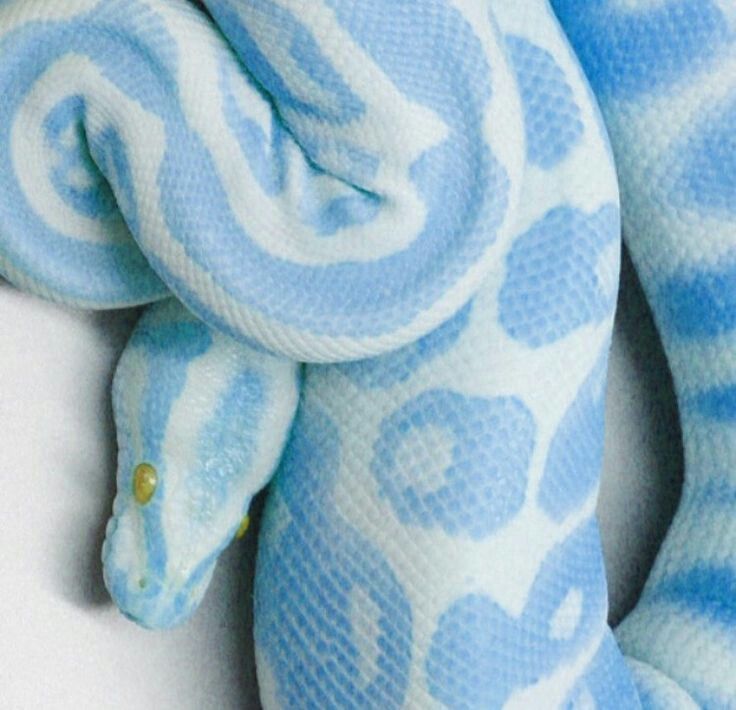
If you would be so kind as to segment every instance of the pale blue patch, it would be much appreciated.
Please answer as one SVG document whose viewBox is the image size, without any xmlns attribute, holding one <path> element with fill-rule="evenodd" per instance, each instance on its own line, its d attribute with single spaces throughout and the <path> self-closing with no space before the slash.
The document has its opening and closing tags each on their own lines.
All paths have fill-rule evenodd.
<svg viewBox="0 0 736 710">
<path fill-rule="evenodd" d="M 515 398 L 483 399 L 440 389 L 427 391 L 403 405 L 382 422 L 371 465 L 371 471 L 379 483 L 381 495 L 388 499 L 399 519 L 406 525 L 416 525 L 426 528 L 440 527 L 451 535 L 466 535 L 475 539 L 484 538 L 508 522 L 523 504 L 526 489 L 529 463 L 535 440 L 535 423 L 532 415 L 523 403 Z M 445 430 L 454 440 L 450 463 L 439 486 L 428 488 L 422 472 L 414 465 L 406 466 L 397 458 L 397 451 L 407 437 L 435 429 Z M 427 446 L 432 447 L 432 436 L 428 434 Z"/>
<path fill-rule="evenodd" d="M 604 417 L 608 352 L 608 343 L 604 351 L 562 419 L 551 442 L 539 491 L 539 505 L 555 521 L 560 522 L 568 515 L 579 508 L 597 485 L 602 465 Z"/>
<path fill-rule="evenodd" d="M 600 255 L 606 246 L 619 237 L 619 211 L 614 205 L 605 205 L 590 216 L 572 207 L 558 207 L 551 210 L 527 231 L 515 240 L 507 258 L 507 274 L 499 295 L 499 316 L 501 324 L 511 337 L 535 348 L 557 341 L 581 326 L 593 322 L 600 322 L 614 307 L 615 293 L 598 279 L 597 268 Z"/>
<path fill-rule="evenodd" d="M 334 508 L 330 493 L 340 466 L 340 442 L 337 427 L 321 409 L 308 403 L 300 409 L 291 439 L 274 482 L 262 525 L 255 596 L 255 637 L 275 677 L 277 699 L 282 706 L 321 710 L 348 708 L 402 708 L 408 684 L 412 642 L 412 613 L 407 597 L 380 550 L 344 520 Z M 366 665 L 351 619 L 351 597 L 359 588 L 377 609 L 376 638 L 371 640 L 378 653 L 373 674 L 366 678 L 361 671 Z M 280 527 L 276 517 L 279 500 L 288 508 L 289 523 Z"/>
<path fill-rule="evenodd" d="M 683 338 L 693 339 L 716 336 L 736 330 L 736 263 L 732 257 L 715 267 L 699 266 L 687 266 L 678 273 L 668 278 L 658 290 L 655 297 L 663 328 L 668 333 Z"/>
<path fill-rule="evenodd" d="M 488 596 L 473 594 L 458 599 L 441 615 L 433 636 L 425 667 L 427 684 L 432 696 L 451 709 L 501 708 L 514 690 L 534 683 L 579 653 L 605 625 L 606 605 L 606 586 L 597 525 L 592 522 L 582 526 L 567 540 L 552 550 L 542 565 L 530 593 L 529 600 L 520 618 L 511 617 Z M 563 640 L 550 636 L 550 622 L 572 588 L 582 593 L 582 609 L 572 634 Z"/>
<path fill-rule="evenodd" d="M 471 301 L 449 320 L 426 336 L 389 354 L 349 363 L 340 363 L 329 366 L 336 368 L 358 386 L 367 389 L 387 388 L 406 381 L 422 367 L 448 351 L 457 341 L 468 326 L 473 302 Z"/>
<path fill-rule="evenodd" d="M 530 162 L 544 169 L 550 169 L 561 162 L 580 141 L 583 134 L 583 126 L 580 116 L 580 112 L 563 72 L 549 52 L 523 38 L 510 35 L 505 38 L 519 86 L 523 106 L 528 158 Z"/>
<path fill-rule="evenodd" d="M 603 99 L 609 96 L 625 96 L 634 98 L 642 93 L 656 90 L 697 69 L 732 38 L 726 19 L 714 0 L 672 0 L 641 9 L 618 7 L 610 0 L 552 0 L 553 7 L 572 44 L 597 96 Z"/>
</svg>

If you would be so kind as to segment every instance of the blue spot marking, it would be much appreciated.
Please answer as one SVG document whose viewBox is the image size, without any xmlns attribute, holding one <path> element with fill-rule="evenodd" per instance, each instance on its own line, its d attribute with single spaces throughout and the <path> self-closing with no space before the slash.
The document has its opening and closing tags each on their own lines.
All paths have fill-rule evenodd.
<svg viewBox="0 0 736 710">
<path fill-rule="evenodd" d="M 557 341 L 584 324 L 601 321 L 614 307 L 615 291 L 601 284 L 596 273 L 599 257 L 605 246 L 620 237 L 619 211 L 614 205 L 607 205 L 590 215 L 569 207 L 558 207 L 551 210 L 525 233 L 515 240 L 507 258 L 507 274 L 499 295 L 500 322 L 511 337 L 535 348 Z"/>
<path fill-rule="evenodd" d="M 616 7 L 610 0 L 552 0 L 553 7 L 572 44 L 597 96 L 603 100 L 609 96 L 625 96 L 634 98 L 643 93 L 656 90 L 699 68 L 732 39 L 726 19 L 714 0 L 673 0 L 642 9 Z"/>
<path fill-rule="evenodd" d="M 564 416 L 552 440 L 539 490 L 539 505 L 555 521 L 560 522 L 569 514 L 580 507 L 596 486 L 602 466 L 604 417 L 608 347 L 607 343 L 604 351 Z"/>
<path fill-rule="evenodd" d="M 681 338 L 693 339 L 716 336 L 733 331 L 736 327 L 736 262 L 732 260 L 714 267 L 687 267 L 665 281 L 655 296 L 664 329 Z"/>
<path fill-rule="evenodd" d="M 406 381 L 423 366 L 448 351 L 458 340 L 469 324 L 472 305 L 472 300 L 452 318 L 426 336 L 389 354 L 349 363 L 340 363 L 329 366 L 336 368 L 357 385 L 366 389 L 387 388 Z"/>
<path fill-rule="evenodd" d="M 580 112 L 564 74 L 550 53 L 523 38 L 510 35 L 505 38 L 518 81 L 522 100 L 529 162 L 545 169 L 549 169 L 560 163 L 579 142 L 583 134 L 583 126 L 580 116 Z"/>
<path fill-rule="evenodd" d="M 484 538 L 508 522 L 523 504 L 527 482 L 528 468 L 535 441 L 535 421 L 526 406 L 516 398 L 483 399 L 440 389 L 426 391 L 402 406 L 383 421 L 370 469 L 379 483 L 381 494 L 388 498 L 398 517 L 403 523 L 428 528 L 439 526 L 451 535 L 463 534 L 475 539 Z M 452 461 L 443 473 L 443 482 L 425 481 L 426 470 L 418 470 L 416 463 L 404 464 L 396 454 L 409 435 L 421 433 L 431 427 L 446 431 L 453 438 Z M 413 450 L 415 460 L 423 451 Z"/>
<path fill-rule="evenodd" d="M 255 598 L 255 637 L 275 677 L 277 698 L 282 706 L 324 710 L 347 708 L 403 708 L 408 683 L 412 644 L 412 611 L 404 591 L 379 549 L 357 532 L 335 509 L 330 495 L 340 464 L 340 442 L 337 427 L 321 409 L 306 401 L 301 408 L 288 446 L 273 485 L 263 522 Z M 353 627 L 353 614 L 366 614 L 367 608 L 353 609 L 353 595 L 359 592 L 376 613 L 375 637 L 368 642 L 378 651 L 375 665 L 365 658 Z M 278 505 L 288 508 L 288 523 L 278 520 Z"/>
<path fill-rule="evenodd" d="M 536 682 L 582 651 L 589 642 L 606 627 L 606 585 L 597 526 L 592 522 L 584 525 L 567 540 L 552 550 L 542 565 L 530 593 L 529 601 L 520 618 L 511 617 L 489 597 L 475 594 L 466 596 L 452 603 L 440 618 L 432 640 L 426 664 L 426 680 L 431 694 L 450 709 L 501 708 L 514 690 Z M 566 637 L 554 636 L 551 624 L 568 595 L 573 589 L 582 595 L 582 604 L 579 616 L 571 620 Z"/>
</svg>

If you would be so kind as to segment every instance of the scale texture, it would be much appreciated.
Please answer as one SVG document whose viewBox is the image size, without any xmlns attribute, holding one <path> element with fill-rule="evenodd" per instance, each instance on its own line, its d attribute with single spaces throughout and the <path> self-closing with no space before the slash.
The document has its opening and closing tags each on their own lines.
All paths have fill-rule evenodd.
<svg viewBox="0 0 736 710">
<path fill-rule="evenodd" d="M 84 308 L 146 307 L 115 372 L 113 399 L 119 446 L 118 490 L 102 553 L 106 585 L 123 614 L 151 629 L 181 624 L 197 609 L 223 547 L 245 529 L 252 496 L 271 482 L 259 535 L 255 596 L 255 639 L 261 700 L 265 708 L 719 708 L 736 706 L 736 482 L 734 475 L 736 284 L 736 6 L 729 0 L 388 0 L 0 0 L 0 272 L 20 288 Z M 608 627 L 606 582 L 595 510 L 602 454 L 606 367 L 617 291 L 621 223 L 662 334 L 678 391 L 688 462 L 683 500 L 637 609 L 614 632 Z"/>
</svg>

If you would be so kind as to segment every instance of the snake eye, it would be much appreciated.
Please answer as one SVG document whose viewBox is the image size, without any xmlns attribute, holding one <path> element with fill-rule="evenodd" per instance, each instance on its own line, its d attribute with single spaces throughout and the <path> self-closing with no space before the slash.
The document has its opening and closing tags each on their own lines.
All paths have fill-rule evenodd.
<svg viewBox="0 0 736 710">
<path fill-rule="evenodd" d="M 146 463 L 142 463 L 135 467 L 133 478 L 133 491 L 135 499 L 139 504 L 144 505 L 148 503 L 155 492 L 157 484 L 157 470 L 150 464 Z"/>
<path fill-rule="evenodd" d="M 247 532 L 250 524 L 250 515 L 245 515 L 241 521 L 240 525 L 236 533 L 235 538 L 238 539 L 242 539 Z"/>
</svg>

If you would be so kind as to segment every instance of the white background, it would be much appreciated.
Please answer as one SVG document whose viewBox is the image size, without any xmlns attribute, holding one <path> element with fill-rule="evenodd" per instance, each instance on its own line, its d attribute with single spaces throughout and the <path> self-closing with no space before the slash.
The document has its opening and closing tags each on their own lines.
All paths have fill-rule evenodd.
<svg viewBox="0 0 736 710">
<path fill-rule="evenodd" d="M 1 710 L 36 708 L 198 710 L 258 707 L 251 641 L 250 602 L 255 537 L 252 533 L 225 553 L 202 608 L 188 625 L 170 632 L 146 632 L 125 619 L 112 607 L 101 580 L 100 547 L 114 492 L 115 443 L 108 393 L 113 367 L 134 320 L 135 313 L 80 313 L 42 302 L 0 283 L 0 704 Z M 609 380 L 605 471 L 600 508 L 614 618 L 619 618 L 634 600 L 677 499 L 681 460 L 675 405 L 661 349 L 635 278 L 626 263 Z"/>
</svg>

